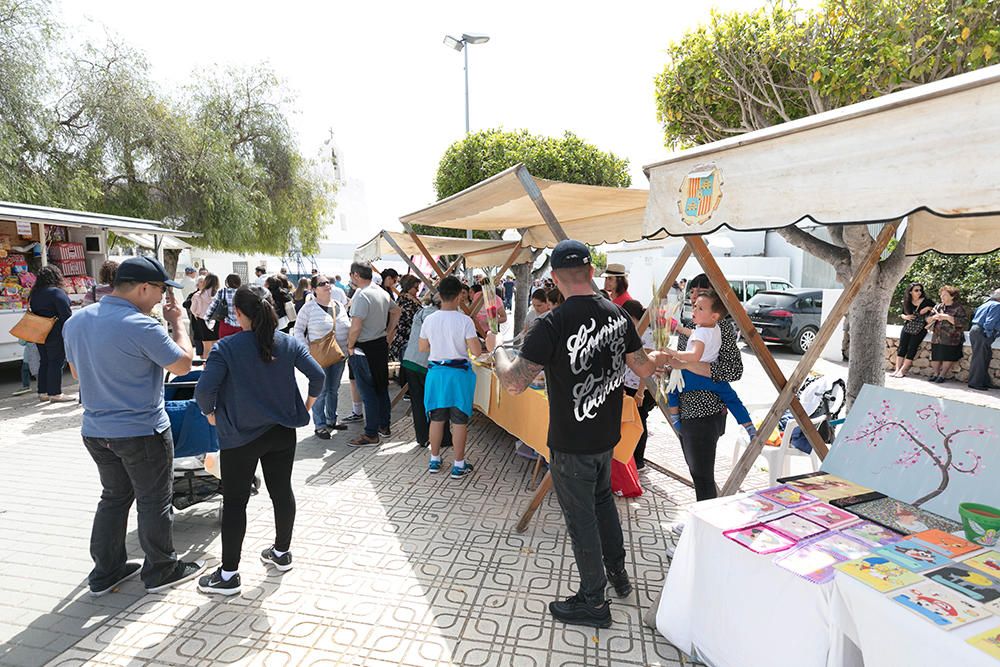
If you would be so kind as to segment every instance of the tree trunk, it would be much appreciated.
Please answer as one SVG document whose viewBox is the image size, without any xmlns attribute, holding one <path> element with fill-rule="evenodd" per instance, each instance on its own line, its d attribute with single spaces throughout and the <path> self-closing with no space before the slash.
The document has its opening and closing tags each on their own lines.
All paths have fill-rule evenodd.
<svg viewBox="0 0 1000 667">
<path fill-rule="evenodd" d="M 939 466 L 942 477 L 940 484 L 936 489 L 925 495 L 912 503 L 916 507 L 920 507 L 925 503 L 943 493 L 949 485 L 950 477 L 947 466 Z"/>
<path fill-rule="evenodd" d="M 524 322 L 529 304 L 532 285 L 532 263 L 522 263 L 513 266 L 511 269 L 514 274 L 516 282 L 513 302 L 514 310 L 514 336 L 521 332 L 524 326 Z"/>
<path fill-rule="evenodd" d="M 884 387 L 885 375 L 885 346 L 887 313 L 894 286 L 887 289 L 871 284 L 859 292 L 848 312 L 850 334 L 849 353 L 849 372 L 847 382 L 847 408 L 848 411 L 865 383 Z M 877 273 L 881 269 L 877 268 L 872 273 Z"/>
<path fill-rule="evenodd" d="M 177 249 L 167 249 L 162 249 L 164 266 L 168 275 L 173 279 L 176 275 L 177 267 L 181 250 Z"/>
</svg>

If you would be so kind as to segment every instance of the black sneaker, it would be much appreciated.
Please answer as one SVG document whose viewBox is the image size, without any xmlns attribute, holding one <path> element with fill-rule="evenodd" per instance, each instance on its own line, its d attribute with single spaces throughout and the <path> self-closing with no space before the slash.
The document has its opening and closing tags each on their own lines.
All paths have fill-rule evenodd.
<svg viewBox="0 0 1000 667">
<path fill-rule="evenodd" d="M 355 423 L 363 421 L 364 418 L 363 415 L 351 412 L 352 414 L 340 420 L 345 423 Z"/>
<path fill-rule="evenodd" d="M 158 593 L 195 578 L 205 570 L 205 563 L 202 561 L 192 561 L 190 562 L 178 561 L 175 571 L 167 580 L 153 587 L 146 586 L 147 593 Z"/>
<path fill-rule="evenodd" d="M 598 608 L 590 605 L 580 599 L 577 594 L 565 600 L 549 603 L 549 610 L 554 618 L 568 624 L 600 628 L 609 628 L 612 624 L 612 619 L 610 611 L 610 604 L 606 599 Z"/>
<path fill-rule="evenodd" d="M 261 561 L 265 564 L 273 567 L 282 572 L 292 569 L 292 556 L 289 550 L 279 557 L 275 554 L 273 546 L 262 551 L 260 555 Z"/>
<path fill-rule="evenodd" d="M 388 427 L 384 428 L 379 428 L 378 431 L 379 434 L 386 437 L 390 437 L 391 433 L 390 429 Z"/>
<path fill-rule="evenodd" d="M 339 423 L 334 425 L 327 425 L 327 430 L 328 428 L 331 432 L 334 431 L 345 430 L 349 427 L 342 423 Z"/>
<path fill-rule="evenodd" d="M 320 428 L 314 431 L 315 436 L 321 439 L 327 440 L 331 439 L 331 432 L 325 427 Z"/>
<path fill-rule="evenodd" d="M 234 574 L 228 581 L 222 578 L 222 568 L 220 567 L 210 575 L 202 576 L 198 582 L 198 590 L 204 593 L 223 595 L 227 596 L 240 594 L 241 590 L 241 581 L 239 573 Z"/>
<path fill-rule="evenodd" d="M 632 591 L 632 586 L 626 571 L 623 569 L 617 572 L 607 570 L 607 576 L 608 580 L 614 588 L 618 597 L 623 598 L 629 595 Z"/>
<path fill-rule="evenodd" d="M 113 583 L 104 588 L 97 590 L 90 588 L 90 597 L 101 597 L 112 592 L 121 584 L 126 581 L 135 577 L 141 569 L 142 564 L 138 562 L 127 562 L 122 571 Z"/>
</svg>

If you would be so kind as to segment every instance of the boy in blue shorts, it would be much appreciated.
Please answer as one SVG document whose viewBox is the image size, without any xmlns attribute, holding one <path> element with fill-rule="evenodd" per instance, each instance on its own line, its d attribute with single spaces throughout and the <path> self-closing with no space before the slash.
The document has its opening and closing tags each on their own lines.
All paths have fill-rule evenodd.
<svg viewBox="0 0 1000 667">
<path fill-rule="evenodd" d="M 468 423 L 471 417 L 476 378 L 468 355 L 477 356 L 483 352 L 472 319 L 461 311 L 458 305 L 463 286 L 456 277 L 448 276 L 439 283 L 438 290 L 441 300 L 441 309 L 425 318 L 420 331 L 419 352 L 429 353 L 423 405 L 428 414 L 431 456 L 427 472 L 437 473 L 442 465 L 440 451 L 446 422 L 450 419 L 455 460 L 451 470 L 451 479 L 459 479 L 472 472 L 473 466 L 464 460 L 467 439 Z"/>
</svg>

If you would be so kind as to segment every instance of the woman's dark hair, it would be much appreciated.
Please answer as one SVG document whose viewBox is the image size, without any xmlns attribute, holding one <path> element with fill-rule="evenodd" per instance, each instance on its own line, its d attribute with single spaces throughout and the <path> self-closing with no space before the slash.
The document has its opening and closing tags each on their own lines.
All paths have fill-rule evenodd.
<svg viewBox="0 0 1000 667">
<path fill-rule="evenodd" d="M 398 281 L 400 276 L 398 272 L 392 268 L 388 268 L 383 270 L 380 274 L 383 280 L 383 281 L 390 278 L 394 279 Z"/>
<path fill-rule="evenodd" d="M 554 306 L 558 306 L 565 302 L 565 298 L 564 297 L 558 288 L 553 288 L 547 292 L 547 299 L 550 304 Z"/>
<path fill-rule="evenodd" d="M 643 306 L 638 300 L 630 299 L 621 304 L 621 307 L 629 316 L 638 321 L 643 317 L 645 310 Z"/>
<path fill-rule="evenodd" d="M 234 273 L 232 273 L 227 276 L 225 281 L 226 287 L 231 288 L 238 288 L 242 285 L 242 281 L 239 275 Z"/>
<path fill-rule="evenodd" d="M 420 279 L 413 275 L 408 274 L 403 276 L 399 280 L 399 286 L 402 292 L 406 292 L 420 284 Z"/>
<path fill-rule="evenodd" d="M 453 276 L 447 276 L 441 280 L 438 286 L 438 292 L 443 300 L 452 300 L 458 296 L 463 289 L 463 285 L 459 279 Z"/>
<path fill-rule="evenodd" d="M 481 293 L 483 290 L 483 285 L 477 282 L 471 286 L 471 292 L 475 294 Z"/>
<path fill-rule="evenodd" d="M 711 289 L 711 283 L 706 274 L 702 273 L 694 277 L 687 283 L 686 288 L 690 290 L 694 288 L 705 289 Z"/>
<path fill-rule="evenodd" d="M 538 288 L 533 291 L 531 295 L 531 299 L 540 301 L 544 302 L 547 301 L 547 295 L 545 289 Z"/>
<path fill-rule="evenodd" d="M 235 308 L 251 320 L 252 324 L 252 329 L 256 339 L 262 361 L 269 362 L 274 359 L 273 354 L 274 336 L 278 323 L 278 319 L 272 303 L 271 293 L 257 286 L 241 286 L 236 291 L 233 302 Z"/>
<path fill-rule="evenodd" d="M 37 289 L 39 290 L 48 287 L 63 287 L 63 276 L 60 270 L 55 265 L 47 265 L 40 268 L 36 274 L 36 281 L 32 289 L 33 291 Z"/>
<path fill-rule="evenodd" d="M 316 289 L 320 280 L 321 279 L 325 279 L 328 283 L 332 285 L 332 282 L 326 274 L 318 273 L 311 276 L 310 284 L 313 289 Z"/>
<path fill-rule="evenodd" d="M 923 285 L 917 282 L 909 284 L 904 297 L 903 310 L 904 314 L 910 315 L 914 313 L 916 309 L 912 302 L 912 293 L 915 288 L 919 288 L 924 299 L 926 296 L 926 292 Z"/>
<path fill-rule="evenodd" d="M 625 293 L 628 289 L 629 285 L 627 278 L 624 276 L 614 276 L 615 282 L 615 286 L 613 292 L 616 297 L 620 296 Z"/>
<path fill-rule="evenodd" d="M 111 260 L 107 260 L 102 265 L 99 271 L 99 283 L 106 285 L 113 285 L 119 264 L 115 261 Z"/>
<path fill-rule="evenodd" d="M 220 287 L 219 277 L 213 273 L 209 273 L 204 276 L 202 291 L 208 291 L 213 297 Z"/>
<path fill-rule="evenodd" d="M 301 301 L 305 298 L 305 293 L 310 287 L 310 279 L 306 277 L 302 277 L 298 280 L 298 284 L 293 295 L 294 300 Z"/>
</svg>

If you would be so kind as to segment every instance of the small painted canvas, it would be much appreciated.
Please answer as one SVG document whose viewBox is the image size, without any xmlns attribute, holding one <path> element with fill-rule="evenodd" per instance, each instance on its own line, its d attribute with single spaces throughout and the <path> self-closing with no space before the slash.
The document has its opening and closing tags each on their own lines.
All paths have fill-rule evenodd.
<svg viewBox="0 0 1000 667">
<path fill-rule="evenodd" d="M 834 568 L 881 592 L 888 592 L 904 586 L 916 584 L 925 580 L 922 576 L 905 569 L 896 563 L 880 555 L 869 555 L 853 560 L 838 564 Z"/>
<path fill-rule="evenodd" d="M 953 563 L 950 559 L 930 549 L 925 545 L 913 539 L 908 539 L 876 549 L 873 553 L 887 557 L 913 572 L 922 572 Z"/>
<path fill-rule="evenodd" d="M 728 502 L 719 504 L 708 509 L 699 512 L 699 517 L 717 527 L 723 529 L 730 529 L 760 522 L 764 518 L 788 511 L 784 507 L 770 500 L 754 495 L 745 497 L 735 498 Z"/>
<path fill-rule="evenodd" d="M 934 528 L 949 532 L 954 532 L 961 530 L 961 526 L 956 522 L 920 509 L 914 506 L 892 498 L 885 498 L 848 506 L 847 509 L 861 517 L 873 521 L 896 531 L 909 535 Z"/>
<path fill-rule="evenodd" d="M 824 527 L 809 520 L 803 517 L 792 514 L 765 522 L 765 525 L 792 539 L 797 541 L 809 538 L 819 534 L 826 530 Z"/>
<path fill-rule="evenodd" d="M 785 550 L 794 545 L 793 541 L 761 524 L 744 528 L 724 531 L 723 535 L 744 547 L 758 554 L 767 554 Z"/>
<path fill-rule="evenodd" d="M 1000 601 L 1000 580 L 990 576 L 977 569 L 960 563 L 956 563 L 926 574 L 927 578 L 965 595 L 974 601 L 986 605 Z"/>
<path fill-rule="evenodd" d="M 808 493 L 822 500 L 829 502 L 833 500 L 855 496 L 861 496 L 872 492 L 873 490 L 833 474 L 821 472 L 816 472 L 792 477 L 779 479 L 778 481 Z"/>
<path fill-rule="evenodd" d="M 864 542 L 860 541 L 840 532 L 831 532 L 814 539 L 810 544 L 824 550 L 840 556 L 842 560 L 852 560 L 867 555 L 871 552 L 872 547 Z"/>
<path fill-rule="evenodd" d="M 777 503 L 787 508 L 793 508 L 802 506 L 817 500 L 815 496 L 804 492 L 787 485 L 779 485 L 757 492 L 757 495 L 763 498 Z"/>
<path fill-rule="evenodd" d="M 1000 578 L 1000 552 L 991 550 L 968 558 L 962 561 L 963 565 L 974 567 L 995 577 Z"/>
<path fill-rule="evenodd" d="M 954 558 L 980 550 L 981 547 L 961 537 L 936 529 L 914 533 L 913 538 L 925 544 L 931 549 L 950 558 Z"/>
<path fill-rule="evenodd" d="M 935 582 L 927 581 L 919 584 L 904 587 L 890 595 L 894 601 L 943 629 L 951 629 L 967 623 L 988 617 L 989 613 L 980 606 L 963 596 Z"/>
<path fill-rule="evenodd" d="M 978 649 L 999 660 L 1000 660 L 1000 626 L 969 638 L 967 642 Z"/>
<path fill-rule="evenodd" d="M 873 547 L 877 547 L 882 546 L 896 542 L 902 539 L 903 535 L 878 524 L 865 520 L 841 529 L 842 533 L 866 543 Z"/>
<path fill-rule="evenodd" d="M 835 573 L 832 566 L 846 559 L 811 543 L 800 545 L 778 556 L 774 559 L 775 564 L 807 580 L 818 584 L 827 583 L 833 579 Z"/>
<path fill-rule="evenodd" d="M 795 509 L 792 513 L 806 518 L 813 522 L 818 524 L 829 530 L 838 529 L 859 521 L 857 515 L 824 502 L 820 502 Z"/>
</svg>

